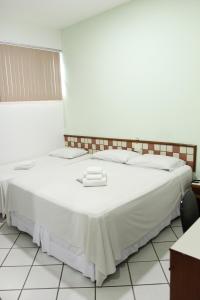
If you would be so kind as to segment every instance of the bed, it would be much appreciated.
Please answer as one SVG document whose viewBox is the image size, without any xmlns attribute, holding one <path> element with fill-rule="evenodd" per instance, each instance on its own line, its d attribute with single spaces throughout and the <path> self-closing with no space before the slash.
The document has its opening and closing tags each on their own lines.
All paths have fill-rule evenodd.
<svg viewBox="0 0 200 300">
<path fill-rule="evenodd" d="M 54 172 L 44 171 L 30 173 L 25 176 L 21 176 L 10 181 L 8 185 L 6 202 L 7 219 L 8 223 L 33 236 L 33 241 L 42 247 L 42 251 L 54 256 L 81 272 L 99 285 L 101 285 L 107 276 L 115 272 L 117 265 L 159 233 L 165 227 L 170 224 L 170 221 L 179 215 L 179 206 L 182 195 L 190 186 L 192 178 L 192 168 L 186 165 L 176 169 L 170 172 L 127 165 L 114 162 L 103 161 L 90 158 L 61 168 L 55 168 Z M 93 165 L 102 167 L 108 174 L 108 185 L 104 187 L 85 188 L 76 180 L 88 167 Z"/>
<path fill-rule="evenodd" d="M 5 213 L 5 200 L 8 183 L 13 179 L 21 176 L 39 172 L 53 172 L 55 168 L 56 169 L 63 166 L 69 165 L 74 163 L 88 158 L 89 156 L 88 154 L 72 159 L 64 159 L 51 156 L 48 155 L 35 158 L 32 160 L 35 162 L 34 167 L 28 170 L 15 170 L 15 167 L 20 163 L 18 162 L 8 164 L 0 165 L 0 211 L 3 215 L 4 217 Z"/>
</svg>

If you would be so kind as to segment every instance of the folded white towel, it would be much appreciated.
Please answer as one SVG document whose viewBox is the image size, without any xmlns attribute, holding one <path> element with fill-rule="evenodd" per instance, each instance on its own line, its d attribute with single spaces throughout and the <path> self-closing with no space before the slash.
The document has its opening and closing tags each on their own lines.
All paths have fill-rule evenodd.
<svg viewBox="0 0 200 300">
<path fill-rule="evenodd" d="M 106 173 L 102 168 L 102 171 L 101 172 L 93 173 L 85 171 L 83 174 L 83 176 L 90 175 L 106 175 Z"/>
<path fill-rule="evenodd" d="M 26 170 L 30 169 L 35 165 L 35 161 L 29 160 L 31 161 L 25 161 L 21 162 L 16 165 L 15 164 L 14 170 Z"/>
<path fill-rule="evenodd" d="M 94 180 L 92 179 L 97 180 L 101 180 L 104 176 L 108 176 L 107 175 L 105 171 L 102 171 L 102 173 L 95 173 L 91 174 L 91 173 L 84 172 L 83 177 L 88 179 L 89 180 Z"/>
<path fill-rule="evenodd" d="M 107 178 L 105 177 L 104 176 L 102 180 L 88 180 L 85 178 L 82 179 L 83 186 L 86 187 L 91 187 L 106 186 L 107 184 Z"/>
<path fill-rule="evenodd" d="M 87 173 L 90 174 L 101 174 L 103 171 L 104 170 L 100 167 L 90 166 L 92 167 L 88 167 L 87 169 Z"/>
<path fill-rule="evenodd" d="M 88 180 L 102 180 L 104 175 L 102 174 L 87 174 L 82 177 Z"/>
</svg>

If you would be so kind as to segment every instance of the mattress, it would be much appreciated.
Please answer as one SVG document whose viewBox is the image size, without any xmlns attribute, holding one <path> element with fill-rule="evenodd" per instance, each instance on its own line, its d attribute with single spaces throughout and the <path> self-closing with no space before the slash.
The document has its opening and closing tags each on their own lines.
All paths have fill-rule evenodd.
<svg viewBox="0 0 200 300">
<path fill-rule="evenodd" d="M 4 216 L 5 210 L 5 197 L 7 189 L 8 182 L 15 178 L 34 173 L 34 174 L 38 172 L 52 172 L 56 169 L 60 167 L 72 164 L 76 162 L 78 162 L 88 158 L 91 155 L 87 154 L 73 159 L 65 159 L 53 157 L 48 155 L 39 157 L 33 159 L 35 162 L 35 166 L 28 170 L 15 170 L 14 167 L 19 164 L 18 163 L 18 162 L 2 165 L 0 165 L 0 213 L 2 212 Z"/>
<path fill-rule="evenodd" d="M 7 199 L 7 212 L 8 222 L 13 225 L 12 216 L 19 215 L 26 218 L 35 225 L 35 230 L 43 232 L 47 231 L 56 239 L 65 243 L 72 253 L 78 257 L 83 256 L 89 264 L 94 265 L 94 278 L 100 285 L 108 275 L 114 273 L 116 269 L 116 263 L 123 259 L 122 252 L 140 241 L 146 236 L 152 237 L 151 232 L 156 232 L 156 227 L 172 216 L 172 212 L 176 209 L 184 192 L 190 185 L 192 178 L 191 167 L 183 166 L 172 172 L 143 168 L 122 164 L 92 159 L 88 159 L 66 167 L 58 168 L 53 173 L 45 172 L 36 172 L 13 180 L 8 184 Z M 101 166 L 108 174 L 108 185 L 103 187 L 84 187 L 77 180 L 89 166 Z M 37 234 L 39 239 L 42 234 Z"/>
</svg>

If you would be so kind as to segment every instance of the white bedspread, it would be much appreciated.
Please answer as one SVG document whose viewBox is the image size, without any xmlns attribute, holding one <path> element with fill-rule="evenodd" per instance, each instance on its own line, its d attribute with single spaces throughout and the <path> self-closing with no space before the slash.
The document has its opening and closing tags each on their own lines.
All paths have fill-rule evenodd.
<svg viewBox="0 0 200 300">
<path fill-rule="evenodd" d="M 90 159 L 66 167 L 58 168 L 53 172 L 44 171 L 32 173 L 16 179 L 9 183 L 7 194 L 7 217 L 12 211 L 25 216 L 36 223 L 42 225 L 60 239 L 70 244 L 74 252 L 78 254 L 84 253 L 88 260 L 95 265 L 95 277 L 99 285 L 105 278 L 116 270 L 116 261 L 121 259 L 121 251 L 139 240 L 166 218 L 174 209 L 180 200 L 182 192 L 189 186 L 192 178 L 192 172 L 190 167 L 184 166 L 172 172 L 158 170 L 139 168 L 127 165 Z M 88 167 L 93 165 L 102 167 L 108 173 L 108 185 L 103 187 L 84 187 L 76 180 Z"/>
<path fill-rule="evenodd" d="M 54 172 L 54 169 L 60 168 L 60 167 L 72 164 L 89 158 L 91 156 L 89 155 L 85 155 L 72 159 L 64 159 L 52 157 L 47 155 L 48 156 L 45 156 L 34 158 L 34 164 L 32 168 L 31 169 L 23 170 L 15 170 L 15 167 L 19 165 L 19 162 L 2 165 L 0 165 L 0 212 L 5 213 L 5 197 L 7 189 L 8 182 L 15 178 L 30 174 L 39 172 L 39 173 L 44 171 L 47 172 Z"/>
</svg>

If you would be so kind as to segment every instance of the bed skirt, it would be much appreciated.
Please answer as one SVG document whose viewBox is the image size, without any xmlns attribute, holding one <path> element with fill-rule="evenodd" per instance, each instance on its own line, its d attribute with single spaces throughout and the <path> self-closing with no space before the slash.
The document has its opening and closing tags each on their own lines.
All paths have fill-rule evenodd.
<svg viewBox="0 0 200 300">
<path fill-rule="evenodd" d="M 89 277 L 92 281 L 96 281 L 95 274 L 95 265 L 87 260 L 84 254 L 81 250 L 77 252 L 72 245 L 66 243 L 66 241 L 63 241 L 50 232 L 42 224 L 37 224 L 23 216 L 20 215 L 12 211 L 11 216 L 11 224 L 16 227 L 20 230 L 27 233 L 33 237 L 33 242 L 40 246 L 41 246 L 41 250 L 49 255 L 53 256 L 63 262 L 67 264 L 73 268 L 81 272 L 84 276 Z M 180 215 L 180 203 L 165 220 L 157 226 L 140 240 L 136 243 L 123 250 L 121 254 L 121 259 L 116 262 L 116 266 L 123 261 L 129 256 L 134 253 L 138 251 L 138 249 L 146 244 L 150 240 L 158 235 L 160 231 L 170 224 L 173 219 Z"/>
</svg>

